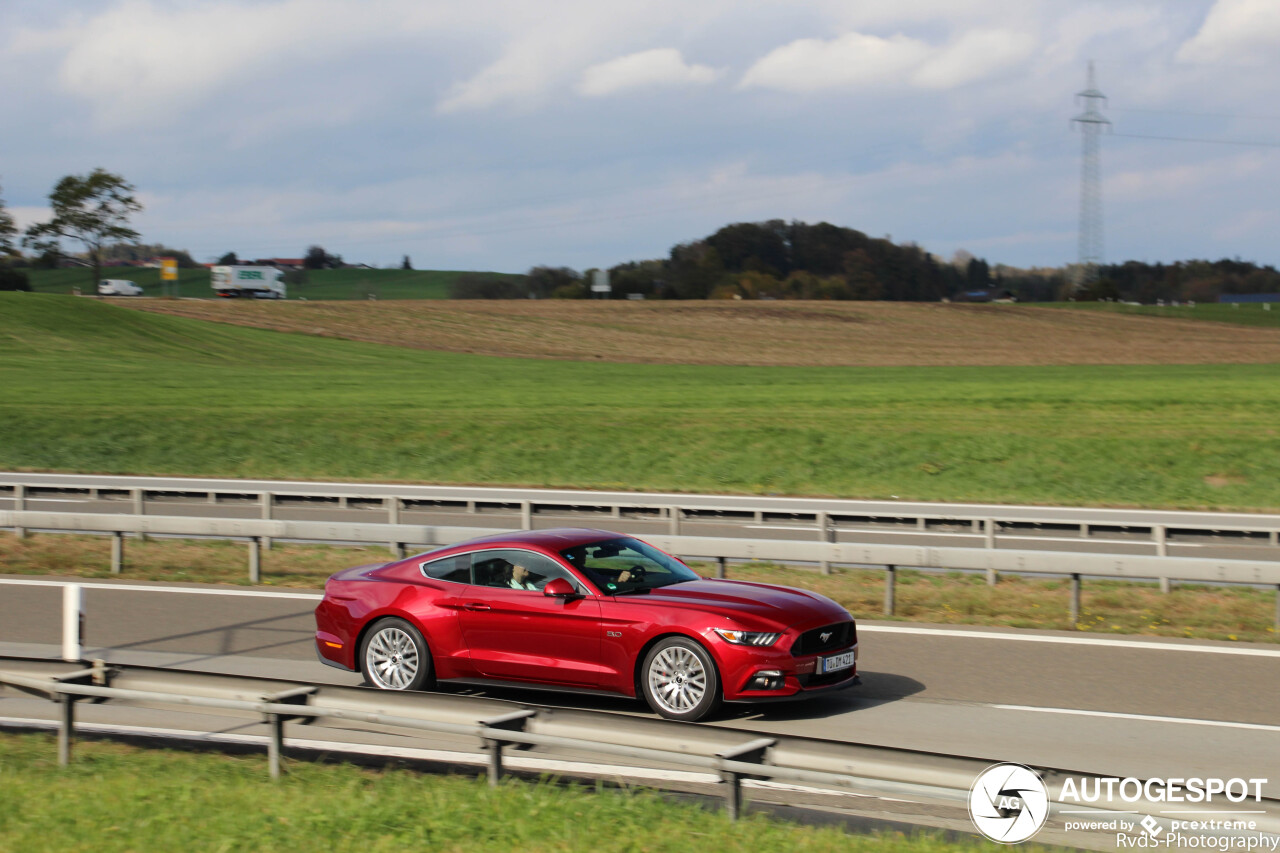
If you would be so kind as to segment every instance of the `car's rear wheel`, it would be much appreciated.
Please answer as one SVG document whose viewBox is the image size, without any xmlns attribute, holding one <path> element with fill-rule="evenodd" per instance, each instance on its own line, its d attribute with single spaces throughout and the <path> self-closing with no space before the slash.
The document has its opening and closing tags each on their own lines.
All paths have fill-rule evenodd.
<svg viewBox="0 0 1280 853">
<path fill-rule="evenodd" d="M 432 684 L 432 663 L 429 648 L 421 632 L 409 622 L 398 618 L 388 618 L 379 621 L 367 632 L 362 643 L 360 659 L 363 673 L 374 686 L 388 690 L 419 690 Z"/>
<path fill-rule="evenodd" d="M 704 718 L 720 705 L 721 695 L 718 673 L 709 653 L 698 642 L 682 637 L 671 637 L 656 643 L 645 657 L 641 674 L 641 684 L 645 698 L 652 709 L 664 718 L 683 721 L 694 721 Z"/>
</svg>

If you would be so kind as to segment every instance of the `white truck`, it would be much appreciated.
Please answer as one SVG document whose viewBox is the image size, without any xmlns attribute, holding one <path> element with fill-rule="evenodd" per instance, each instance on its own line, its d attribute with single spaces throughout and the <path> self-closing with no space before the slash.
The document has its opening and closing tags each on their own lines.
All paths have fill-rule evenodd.
<svg viewBox="0 0 1280 853">
<path fill-rule="evenodd" d="M 274 267 L 260 266 L 214 266 L 211 270 L 211 281 L 213 290 L 217 295 L 228 298 L 239 298 L 282 299 L 286 298 L 286 288 L 283 278 L 284 272 Z"/>
<path fill-rule="evenodd" d="M 143 296 L 143 290 L 135 282 L 127 280 L 103 279 L 99 281 L 97 291 L 99 295 L 130 296 Z"/>
</svg>

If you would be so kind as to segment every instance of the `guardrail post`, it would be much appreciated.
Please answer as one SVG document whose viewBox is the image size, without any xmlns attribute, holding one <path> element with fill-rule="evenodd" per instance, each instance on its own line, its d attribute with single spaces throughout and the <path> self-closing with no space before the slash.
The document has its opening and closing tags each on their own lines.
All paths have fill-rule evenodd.
<svg viewBox="0 0 1280 853">
<path fill-rule="evenodd" d="M 123 571 L 124 551 L 124 534 L 120 531 L 115 531 L 112 533 L 111 546 L 111 574 L 119 574 Z"/>
<path fill-rule="evenodd" d="M 1071 576 L 1070 609 L 1070 618 L 1073 628 L 1078 624 L 1080 618 L 1081 602 L 1081 575 L 1074 572 Z"/>
<path fill-rule="evenodd" d="M 133 513 L 135 515 L 141 516 L 146 514 L 145 499 L 145 490 L 140 488 L 136 488 L 131 490 Z M 140 542 L 144 542 L 148 541 L 148 536 L 144 533 L 140 532 L 136 534 Z"/>
<path fill-rule="evenodd" d="M 725 557 L 717 557 L 717 566 L 716 577 L 723 580 L 727 575 L 726 568 L 727 561 Z"/>
<path fill-rule="evenodd" d="M 819 511 L 816 515 L 816 521 L 819 541 L 824 542 L 832 542 L 829 514 Z M 822 574 L 827 575 L 831 574 L 831 562 L 825 559 L 820 562 L 820 570 Z"/>
<path fill-rule="evenodd" d="M 1275 627 L 1277 634 L 1280 634 L 1280 584 L 1276 584 L 1276 602 L 1275 623 Z"/>
<path fill-rule="evenodd" d="M 248 560 L 249 578 L 250 582 L 256 584 L 260 582 L 261 568 L 260 545 L 260 541 L 259 537 L 251 537 L 248 541 Z"/>
<path fill-rule="evenodd" d="M 60 697 L 60 723 L 57 742 L 59 766 L 65 767 L 69 765 L 71 754 L 71 749 L 74 730 L 74 721 L 75 699 L 71 695 L 63 693 Z"/>
<path fill-rule="evenodd" d="M 1155 543 L 1157 556 L 1162 557 L 1168 556 L 1167 547 L 1167 527 L 1164 525 L 1154 525 L 1152 529 L 1153 539 Z"/>
<path fill-rule="evenodd" d="M 533 525 L 532 521 L 533 509 L 532 501 L 521 501 L 521 528 L 525 530 L 531 530 Z"/>
<path fill-rule="evenodd" d="M 988 549 L 996 549 L 996 534 L 997 524 L 994 519 L 985 519 L 985 547 Z M 992 568 L 988 568 L 986 572 L 986 581 L 989 586 L 995 586 L 998 582 L 998 572 Z"/>
<path fill-rule="evenodd" d="M 299 719 L 298 715 L 293 715 L 270 712 L 263 715 L 269 728 L 268 753 L 270 778 L 278 780 L 283 770 L 282 761 L 284 730 L 284 723 L 290 720 Z M 293 705 L 306 706 L 319 688 L 314 685 L 305 685 L 262 696 L 262 701 L 275 705 Z M 310 722 L 314 718 L 307 718 L 306 722 Z"/>
<path fill-rule="evenodd" d="M 729 786 L 726 792 L 726 810 L 730 821 L 736 821 L 740 815 L 742 806 L 741 783 L 743 779 L 758 779 L 767 777 L 722 768 L 718 771 L 722 782 Z M 717 758 L 723 761 L 741 762 L 763 764 L 765 752 L 777 742 L 772 738 L 760 738 L 717 754 Z"/>
<path fill-rule="evenodd" d="M 494 729 L 502 731 L 525 731 L 528 720 L 535 716 L 537 712 L 532 709 L 523 709 L 480 722 L 485 729 Z M 502 759 L 503 749 L 512 743 L 502 739 L 482 736 L 483 747 L 489 753 L 488 774 L 488 782 L 490 786 L 498 786 L 503 770 Z"/>
<path fill-rule="evenodd" d="M 25 485 L 15 484 L 13 487 L 13 507 L 15 511 L 25 511 Z M 18 526 L 14 526 L 14 535 L 19 539 L 23 539 L 27 536 L 25 528 Z"/>
<path fill-rule="evenodd" d="M 63 586 L 63 609 L 62 656 L 64 661 L 80 661 L 82 657 L 82 641 L 84 621 L 83 590 L 79 584 L 70 583 Z"/>
<path fill-rule="evenodd" d="M 269 728 L 268 753 L 270 778 L 279 780 L 281 773 L 281 753 L 283 745 L 283 732 L 284 722 L 280 714 L 266 714 Z"/>
<path fill-rule="evenodd" d="M 394 496 L 383 500 L 388 510 L 388 524 L 395 525 L 400 525 L 400 519 L 401 501 L 399 497 Z M 391 542 L 388 547 L 396 559 L 402 559 L 405 555 L 403 543 L 395 542 Z"/>
<path fill-rule="evenodd" d="M 622 517 L 622 508 L 620 504 L 614 504 L 611 508 L 611 518 L 618 519 Z"/>
<path fill-rule="evenodd" d="M 669 527 L 669 535 L 676 536 L 680 535 L 680 527 L 682 511 L 679 507 L 672 506 L 668 507 Z"/>
<path fill-rule="evenodd" d="M 270 492 L 263 492 L 261 495 L 261 519 L 268 520 L 272 519 L 274 494 Z M 262 546 L 267 550 L 271 550 L 272 546 L 272 541 L 271 537 L 262 537 Z"/>
<path fill-rule="evenodd" d="M 886 565 L 886 575 L 884 601 L 884 615 L 890 616 L 894 615 L 895 607 L 895 596 L 896 566 L 892 565 Z"/>
<path fill-rule="evenodd" d="M 1086 523 L 1079 525 L 1079 538 L 1088 538 L 1090 534 L 1089 529 L 1089 525 Z"/>
<path fill-rule="evenodd" d="M 1270 546 L 1275 547 L 1280 546 L 1280 530 L 1271 530 L 1269 536 Z"/>
</svg>

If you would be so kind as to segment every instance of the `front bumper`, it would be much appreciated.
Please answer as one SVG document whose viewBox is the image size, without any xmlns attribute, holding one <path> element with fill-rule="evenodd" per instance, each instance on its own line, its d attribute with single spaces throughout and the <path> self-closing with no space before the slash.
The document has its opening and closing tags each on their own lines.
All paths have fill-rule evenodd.
<svg viewBox="0 0 1280 853">
<path fill-rule="evenodd" d="M 729 647 L 721 662 L 724 700 L 728 702 L 767 702 L 798 698 L 843 689 L 861 683 L 858 674 L 858 643 L 841 649 L 830 650 L 822 654 L 794 657 L 787 651 L 778 649 L 758 650 L 745 654 L 740 646 Z M 853 666 L 830 673 L 817 675 L 818 661 L 822 658 L 841 654 L 852 651 L 854 657 Z M 759 676 L 766 676 L 772 684 L 772 689 L 757 689 Z M 781 678 L 772 677 L 776 672 Z"/>
</svg>

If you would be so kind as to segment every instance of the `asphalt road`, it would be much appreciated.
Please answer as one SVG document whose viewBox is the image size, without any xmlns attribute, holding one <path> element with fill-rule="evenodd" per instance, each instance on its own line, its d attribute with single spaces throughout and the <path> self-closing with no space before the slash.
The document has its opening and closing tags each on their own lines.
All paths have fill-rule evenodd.
<svg viewBox="0 0 1280 853">
<path fill-rule="evenodd" d="M 1267 777 L 1266 794 L 1280 798 L 1280 646 L 1089 637 L 1063 633 L 914 626 L 904 623 L 860 622 L 862 687 L 809 701 L 765 706 L 731 706 L 715 724 L 750 730 L 917 749 L 1115 775 Z M 171 666 L 350 685 L 360 678 L 317 664 L 311 642 L 313 601 L 306 593 L 234 595 L 94 588 L 86 589 L 86 656 L 124 662 L 162 661 Z M 52 587 L 0 584 L 0 653 L 55 652 L 59 637 L 60 592 Z M 648 715 L 635 701 L 514 690 L 483 691 L 494 698 Z"/>
</svg>

